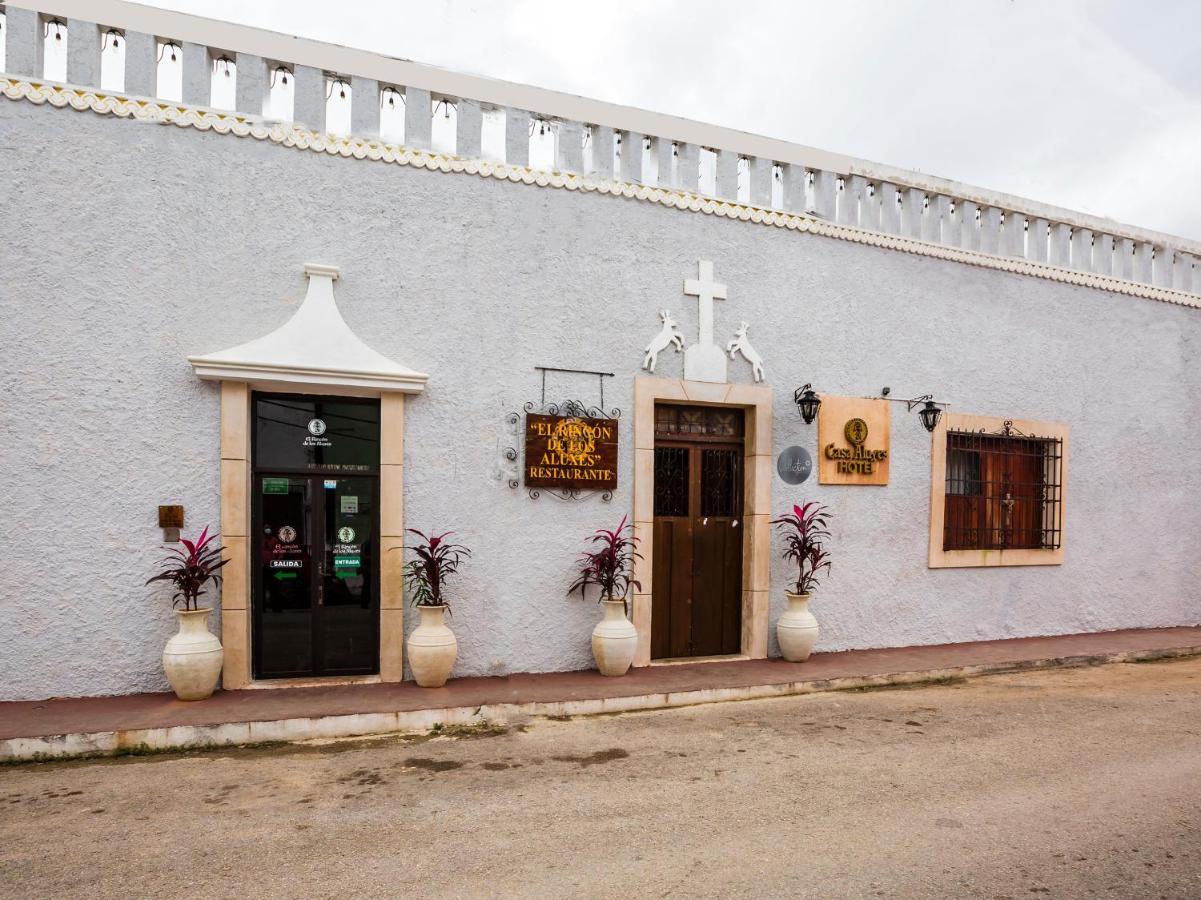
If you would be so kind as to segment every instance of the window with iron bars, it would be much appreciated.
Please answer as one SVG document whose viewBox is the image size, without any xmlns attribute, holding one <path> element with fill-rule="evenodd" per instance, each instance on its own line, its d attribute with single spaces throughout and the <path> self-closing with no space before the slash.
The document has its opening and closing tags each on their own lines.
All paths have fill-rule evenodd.
<svg viewBox="0 0 1201 900">
<path fill-rule="evenodd" d="M 1007 421 L 999 433 L 948 430 L 943 545 L 943 550 L 1058 549 L 1061 545 L 1062 462 L 1062 439 L 1024 436 Z"/>
</svg>

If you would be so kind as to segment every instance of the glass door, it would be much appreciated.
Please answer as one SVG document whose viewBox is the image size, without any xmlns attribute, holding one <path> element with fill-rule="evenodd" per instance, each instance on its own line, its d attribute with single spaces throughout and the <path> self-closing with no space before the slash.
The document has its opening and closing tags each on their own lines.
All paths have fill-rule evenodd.
<svg viewBox="0 0 1201 900">
<path fill-rule="evenodd" d="M 354 398 L 255 393 L 252 504 L 254 570 L 252 627 L 253 669 L 256 678 L 375 674 L 379 665 L 379 542 L 378 535 L 379 401 Z"/>
<path fill-rule="evenodd" d="M 378 609 L 376 580 L 378 544 L 375 524 L 378 520 L 376 505 L 377 479 L 371 476 L 321 477 L 323 505 L 322 513 L 323 556 L 320 566 L 317 604 L 318 638 L 316 644 L 323 672 L 377 672 L 378 646 Z"/>
<path fill-rule="evenodd" d="M 258 599 L 255 620 L 256 675 L 263 678 L 375 673 L 378 669 L 378 636 L 376 500 L 377 479 L 372 476 L 337 477 L 260 474 L 255 479 L 259 550 L 255 592 Z"/>
<path fill-rule="evenodd" d="M 259 546 L 256 570 L 256 599 L 254 641 L 256 675 L 262 678 L 313 674 L 313 635 L 315 595 L 319 579 L 315 570 L 323 554 L 315 544 L 313 478 L 306 476 L 276 476 L 260 475 L 255 478 L 254 492 Z"/>
</svg>

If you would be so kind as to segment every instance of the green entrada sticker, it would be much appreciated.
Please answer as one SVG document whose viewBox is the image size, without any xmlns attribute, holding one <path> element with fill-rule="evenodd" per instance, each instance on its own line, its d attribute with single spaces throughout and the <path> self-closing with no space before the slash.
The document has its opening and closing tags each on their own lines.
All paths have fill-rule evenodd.
<svg viewBox="0 0 1201 900">
<path fill-rule="evenodd" d="M 287 494 L 289 491 L 289 478 L 268 477 L 264 477 L 262 481 L 262 490 L 263 494 Z"/>
</svg>

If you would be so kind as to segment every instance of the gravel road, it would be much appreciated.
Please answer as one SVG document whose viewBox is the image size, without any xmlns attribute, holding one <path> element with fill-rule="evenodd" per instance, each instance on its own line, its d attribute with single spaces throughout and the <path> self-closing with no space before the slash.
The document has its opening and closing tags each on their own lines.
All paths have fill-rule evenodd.
<svg viewBox="0 0 1201 900">
<path fill-rule="evenodd" d="M 0 767 L 0 895 L 7 898 L 524 896 L 549 897 L 1201 897 L 1201 659 L 995 676 L 931 687 L 844 692 L 561 721 L 540 720 L 474 733 Z"/>
</svg>

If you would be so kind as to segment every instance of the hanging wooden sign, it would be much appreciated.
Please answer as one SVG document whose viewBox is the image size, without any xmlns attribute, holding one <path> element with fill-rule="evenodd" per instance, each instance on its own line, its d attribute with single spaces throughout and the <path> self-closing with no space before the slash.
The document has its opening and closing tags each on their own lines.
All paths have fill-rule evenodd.
<svg viewBox="0 0 1201 900">
<path fill-rule="evenodd" d="M 616 419 L 589 418 L 528 413 L 526 417 L 524 473 L 524 485 L 529 487 L 564 488 L 591 490 L 614 490 L 617 485 L 618 423 Z"/>
<path fill-rule="evenodd" d="M 818 414 L 818 459 L 819 484 L 887 485 L 889 478 L 890 424 L 888 401 L 884 400 L 823 395 Z"/>
</svg>

